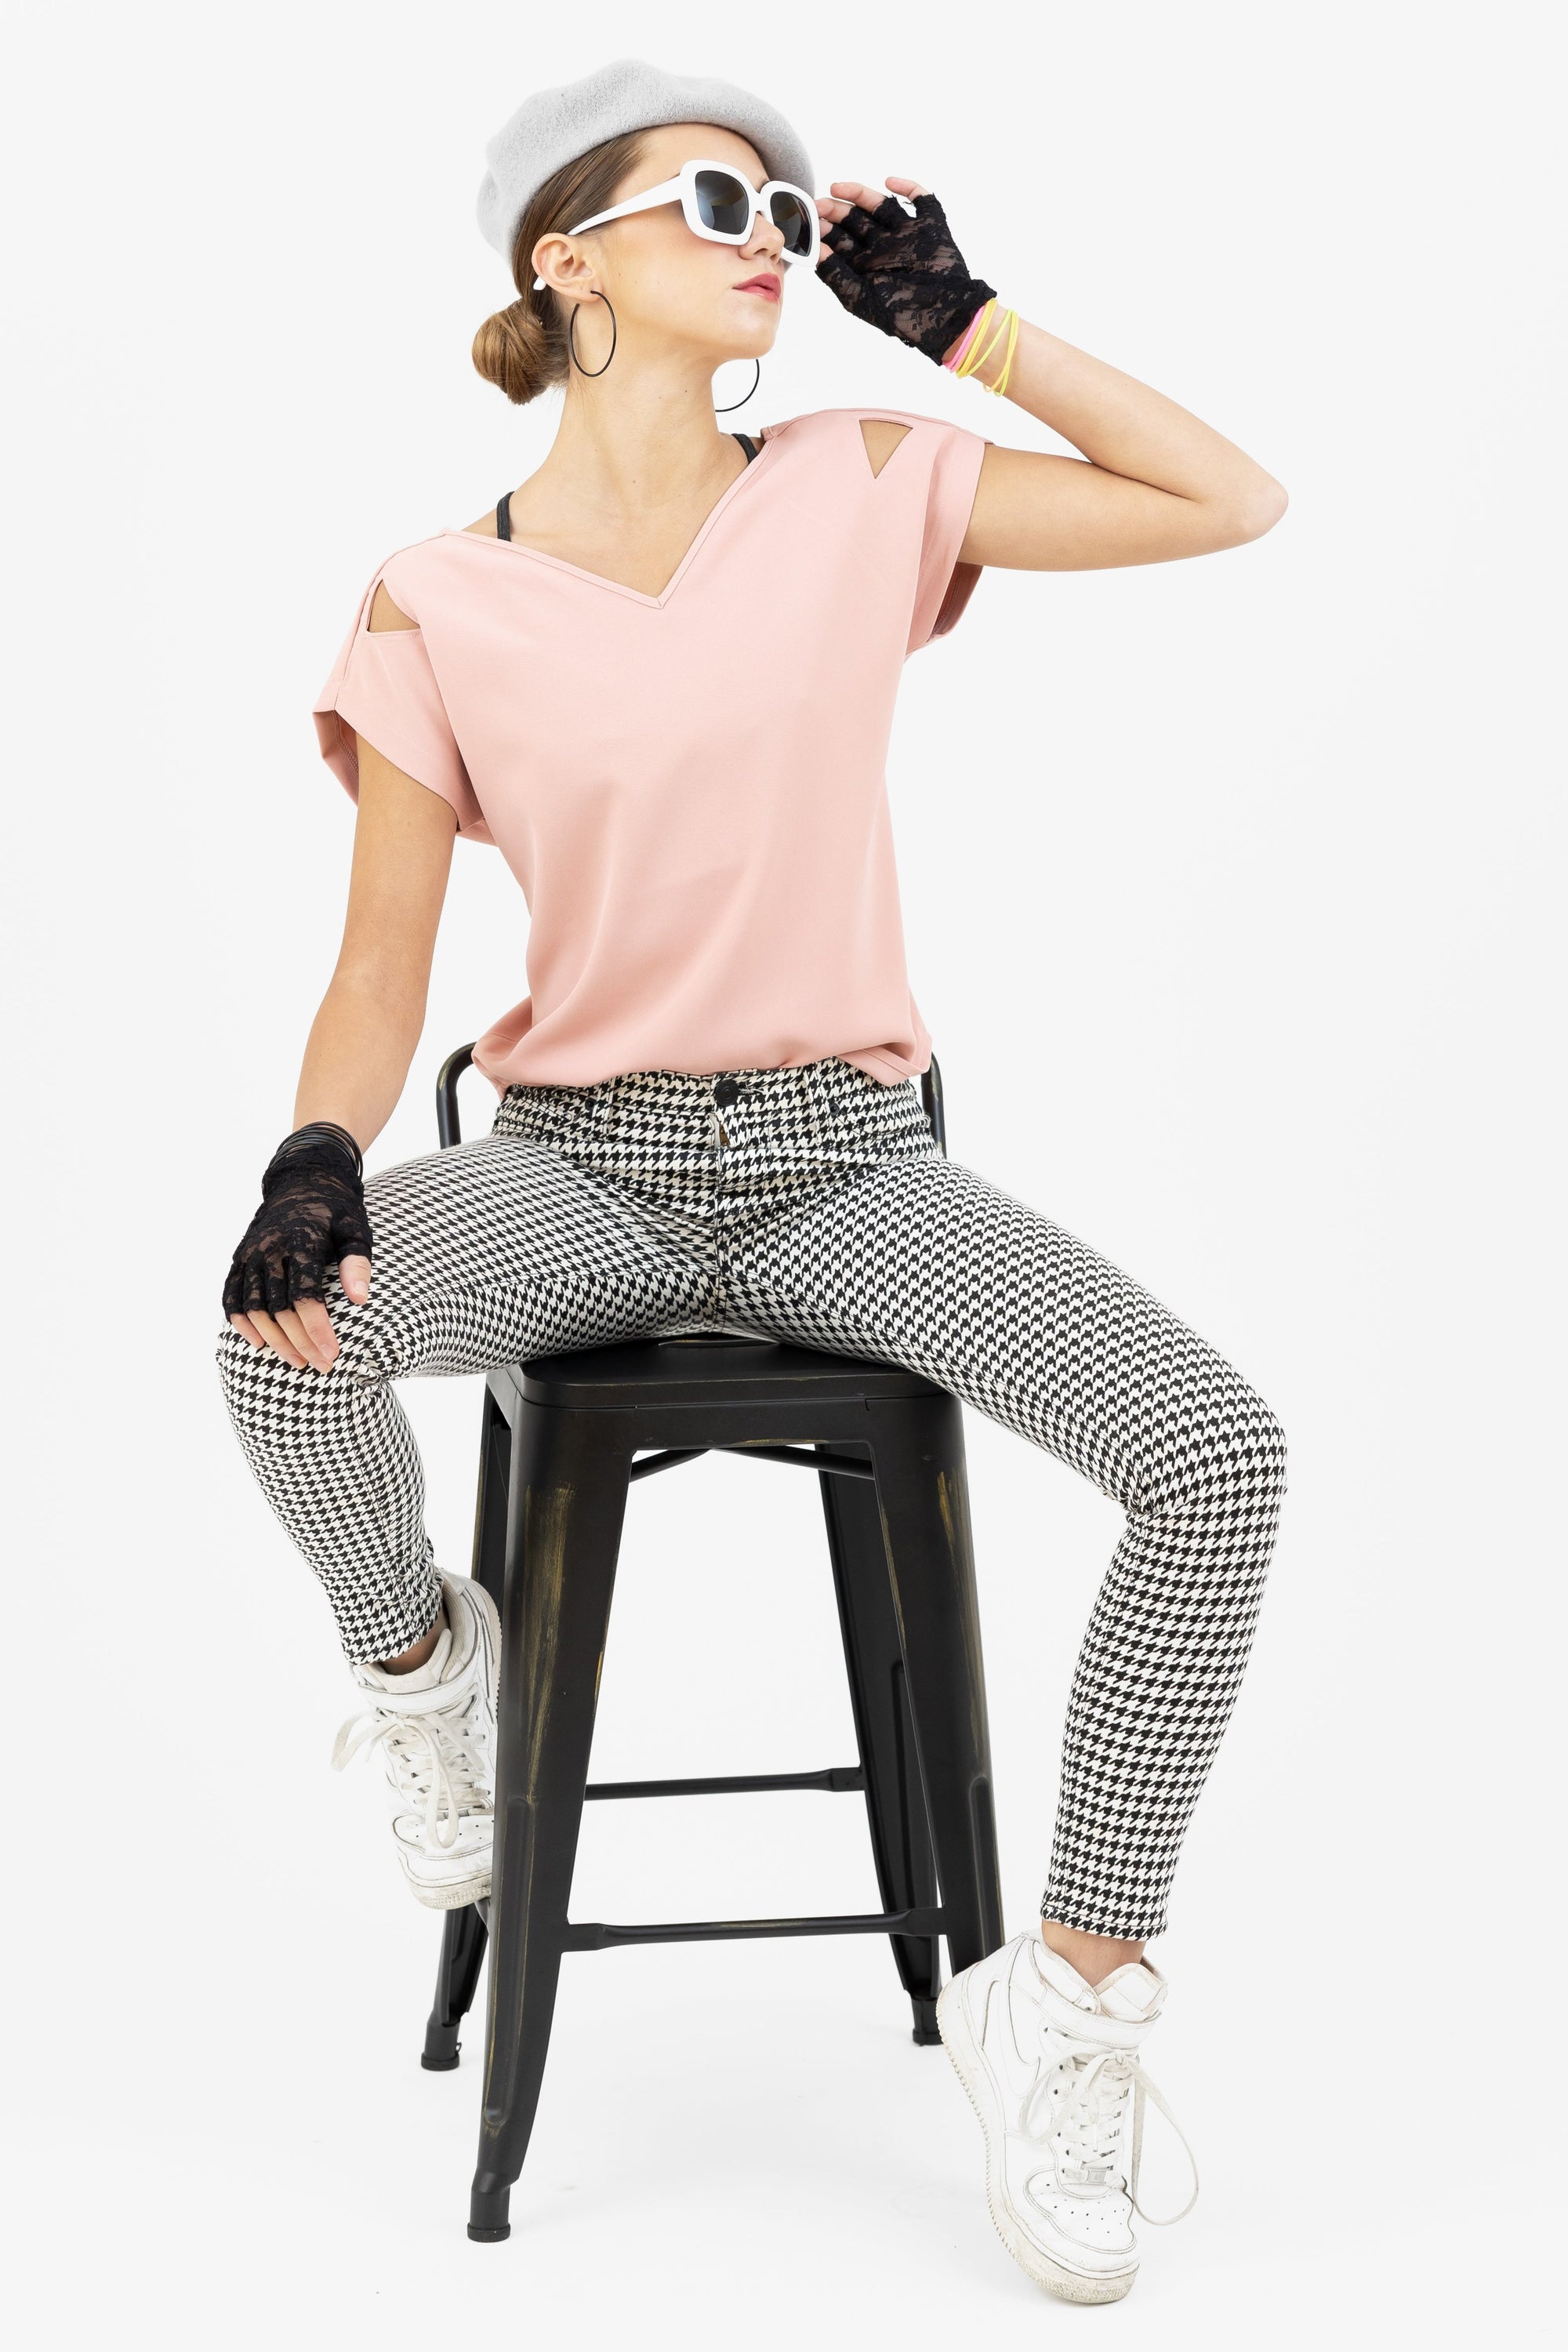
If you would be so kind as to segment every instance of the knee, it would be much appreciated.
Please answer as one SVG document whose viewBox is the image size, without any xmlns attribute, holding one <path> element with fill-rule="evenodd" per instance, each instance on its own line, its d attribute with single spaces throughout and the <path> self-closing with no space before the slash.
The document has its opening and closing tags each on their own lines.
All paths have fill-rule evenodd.
<svg viewBox="0 0 1568 2352">
<path fill-rule="evenodd" d="M 1185 1454 L 1170 1499 L 1180 1509 L 1210 1501 L 1230 1510 L 1254 1510 L 1272 1516 L 1286 1487 L 1287 1442 L 1282 1422 L 1269 1404 L 1237 1374 L 1232 1371 L 1213 1399 L 1210 1417 Z"/>
<path fill-rule="evenodd" d="M 217 1336 L 214 1352 L 221 1383 L 226 1394 L 232 1391 L 248 1359 L 254 1355 L 255 1350 L 230 1324 L 226 1323 Z"/>
<path fill-rule="evenodd" d="M 1250 1388 L 1245 1389 L 1246 1407 L 1232 1442 L 1232 1453 L 1240 1475 L 1248 1484 L 1272 1495 L 1282 1495 L 1286 1486 L 1287 1443 L 1282 1422 L 1273 1409 Z"/>
<path fill-rule="evenodd" d="M 376 1367 L 360 1360 L 363 1353 L 340 1342 L 340 1354 L 327 1370 L 289 1364 L 269 1347 L 259 1347 L 247 1339 L 230 1325 L 226 1326 L 216 1340 L 215 1356 L 222 1390 L 232 1409 L 243 1400 L 256 1401 L 262 1393 L 288 1397 L 290 1415 L 319 1402 L 324 1410 L 340 1396 L 346 1384 L 374 1384 L 383 1376 Z"/>
<path fill-rule="evenodd" d="M 1238 1378 L 1237 1383 L 1236 1412 L 1219 1449 L 1223 1474 L 1227 1486 L 1271 1497 L 1285 1491 L 1287 1441 L 1281 1419 L 1257 1391 Z"/>
<path fill-rule="evenodd" d="M 229 1325 L 217 1336 L 215 1355 L 221 1390 L 233 1424 L 243 1434 L 267 1411 L 267 1399 L 281 1382 L 296 1381 L 301 1377 L 269 1349 L 257 1347 Z"/>
</svg>

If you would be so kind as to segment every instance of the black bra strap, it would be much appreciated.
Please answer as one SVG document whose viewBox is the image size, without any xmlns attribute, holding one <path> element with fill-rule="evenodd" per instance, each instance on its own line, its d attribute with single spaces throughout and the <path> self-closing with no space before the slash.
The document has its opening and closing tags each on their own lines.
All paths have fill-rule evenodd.
<svg viewBox="0 0 1568 2352">
<path fill-rule="evenodd" d="M 510 541 L 510 490 L 498 501 L 496 510 L 497 538 L 505 541 Z M 731 436 L 738 440 L 744 450 L 748 464 L 758 455 L 757 447 L 747 435 L 736 431 Z"/>
</svg>

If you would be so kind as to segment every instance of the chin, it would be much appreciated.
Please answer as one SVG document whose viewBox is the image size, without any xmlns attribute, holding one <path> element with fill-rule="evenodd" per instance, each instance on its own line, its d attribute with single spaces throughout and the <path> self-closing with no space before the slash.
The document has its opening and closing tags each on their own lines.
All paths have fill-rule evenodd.
<svg viewBox="0 0 1568 2352">
<path fill-rule="evenodd" d="M 758 319 L 755 332 L 731 343 L 726 341 L 723 345 L 726 356 L 748 360 L 765 355 L 772 350 L 775 341 L 779 321 L 776 313 Z M 733 333 L 733 321 L 729 324 Z"/>
</svg>

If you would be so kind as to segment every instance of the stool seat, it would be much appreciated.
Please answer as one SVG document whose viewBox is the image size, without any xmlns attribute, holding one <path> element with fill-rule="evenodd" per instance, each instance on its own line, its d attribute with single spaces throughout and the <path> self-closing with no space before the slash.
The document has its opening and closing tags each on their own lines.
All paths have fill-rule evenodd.
<svg viewBox="0 0 1568 2352">
<path fill-rule="evenodd" d="M 681 1334 L 660 1339 L 629 1341 L 526 1360 L 502 1370 L 523 1400 L 542 1405 L 590 1409 L 595 1406 L 656 1407 L 662 1403 L 717 1403 L 769 1397 L 840 1401 L 866 1396 L 879 1399 L 945 1393 L 922 1375 L 885 1362 L 821 1351 L 749 1334 L 722 1333 Z"/>
</svg>

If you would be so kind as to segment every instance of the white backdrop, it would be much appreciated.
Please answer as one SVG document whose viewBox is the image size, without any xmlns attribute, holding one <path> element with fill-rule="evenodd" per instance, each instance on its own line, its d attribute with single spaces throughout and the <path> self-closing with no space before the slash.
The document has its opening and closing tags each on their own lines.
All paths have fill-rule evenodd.
<svg viewBox="0 0 1568 2352">
<path fill-rule="evenodd" d="M 213 1360 L 221 1276 L 278 1136 L 340 929 L 353 811 L 318 757 L 309 709 L 374 568 L 393 548 L 479 514 L 549 446 L 559 395 L 518 413 L 470 369 L 473 329 L 511 289 L 471 219 L 484 140 L 525 93 L 628 51 L 760 89 L 793 117 L 826 183 L 907 173 L 942 194 L 968 258 L 1030 318 L 1169 392 L 1276 472 L 1292 506 L 1265 541 L 1198 562 L 1097 575 L 985 574 L 959 629 L 910 667 L 889 769 L 913 983 L 947 1076 L 950 1150 L 1094 1243 L 1233 1358 L 1287 1424 L 1291 1488 L 1253 1667 L 1189 1841 L 1162 1962 L 1173 1991 L 1150 2063 L 1198 2148 L 1205 2194 L 1179 2231 L 1152 2231 L 1137 2294 L 1093 2324 L 1131 2343 L 1315 2346 L 1325 2327 L 1458 2336 L 1549 2287 L 1550 2148 L 1531 2127 L 1555 2014 L 1559 1346 L 1554 709 L 1563 405 L 1552 396 L 1546 11 L 1339 1 L 861 12 L 742 27 L 687 5 L 559 13 L 322 0 L 252 12 L 75 5 L 22 12 L 6 140 L 10 818 L 9 1496 L 7 2220 L 21 2228 L 26 2341 L 426 2345 L 436 2328 L 776 2345 L 925 2323 L 1020 2346 L 1070 2322 L 1008 2263 L 985 2217 L 979 2132 L 942 2053 L 915 2051 L 886 1949 L 865 1939 L 614 1952 L 568 1960 L 539 2124 L 504 2248 L 466 2241 L 479 2037 L 452 2077 L 416 2068 L 438 1937 L 392 1867 L 377 1776 L 329 1774 L 331 1736 L 353 1702 L 321 1597 L 251 1484 L 225 1420 Z M 852 1746 L 814 1486 L 716 1460 L 634 1491 L 600 1717 L 595 1774 L 761 1770 L 840 1760 Z M 1121 1515 L 1066 1467 L 968 1413 L 1009 1931 L 1033 1919 L 1047 1855 L 1059 1721 L 1074 1651 Z M 874 1905 L 859 1806 L 805 1796 L 592 1811 L 574 1908 L 610 1918 Z M 1060 446 L 1032 419 L 858 324 L 802 284 L 741 426 L 857 399 L 941 415 L 1022 446 Z M 460 844 L 420 1055 L 372 1166 L 431 1147 L 437 1062 L 521 994 L 526 909 L 494 852 Z M 466 1567 L 479 1383 L 409 1384 L 445 1564 Z"/>
</svg>

